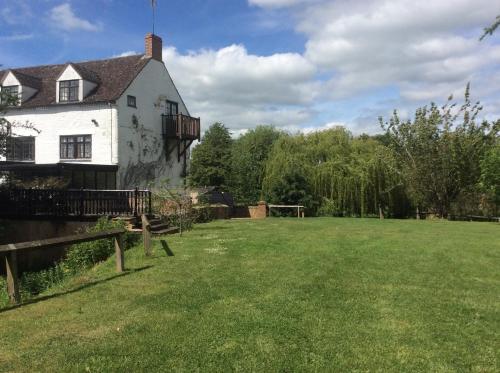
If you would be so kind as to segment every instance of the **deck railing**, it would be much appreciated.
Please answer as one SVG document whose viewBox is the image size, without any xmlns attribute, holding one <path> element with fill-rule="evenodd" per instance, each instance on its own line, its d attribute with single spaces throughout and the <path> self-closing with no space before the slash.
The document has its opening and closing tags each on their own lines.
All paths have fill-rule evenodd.
<svg viewBox="0 0 500 373">
<path fill-rule="evenodd" d="M 87 189 L 73 190 L 38 189 L 6 189 L 0 191 L 0 217 L 35 217 L 39 216 L 54 217 L 66 217 L 70 216 L 81 217 L 106 216 L 138 216 L 151 213 L 151 192 L 147 190 L 91 190 Z"/>
<path fill-rule="evenodd" d="M 174 138 L 184 140 L 200 140 L 200 118 L 196 118 L 184 115 L 185 114 L 178 114 L 176 115 L 162 115 L 162 129 L 163 135 L 167 138 Z"/>
</svg>

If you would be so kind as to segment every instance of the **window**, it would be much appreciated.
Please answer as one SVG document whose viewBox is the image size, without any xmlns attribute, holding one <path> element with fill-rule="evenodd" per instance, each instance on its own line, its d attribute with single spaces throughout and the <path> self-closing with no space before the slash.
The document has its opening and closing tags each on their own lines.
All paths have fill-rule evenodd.
<svg viewBox="0 0 500 373">
<path fill-rule="evenodd" d="M 91 135 L 78 135 L 74 136 L 60 136 L 60 159 L 91 159 L 91 147 L 92 143 L 91 139 Z"/>
<path fill-rule="evenodd" d="M 35 161 L 35 138 L 31 136 L 27 136 L 23 137 L 7 137 L 7 152 L 6 157 L 7 161 Z"/>
<path fill-rule="evenodd" d="M 102 190 L 107 189 L 109 190 L 116 189 L 116 171 L 78 170 L 73 170 L 70 174 L 70 188 L 81 189 L 79 188 L 95 189 Z"/>
<path fill-rule="evenodd" d="M 138 107 L 136 105 L 136 97 L 134 96 L 128 95 L 127 98 L 127 105 L 130 107 L 134 107 L 134 108 Z"/>
<path fill-rule="evenodd" d="M 60 81 L 59 84 L 59 102 L 65 102 L 78 101 L 79 97 L 79 80 L 69 80 L 65 81 Z"/>
<path fill-rule="evenodd" d="M 4 86 L 6 87 L 2 87 L 1 92 L 2 90 L 2 101 L 3 101 L 10 105 L 11 104 L 15 104 L 16 102 L 19 98 L 19 86 Z"/>
<path fill-rule="evenodd" d="M 178 113 L 178 103 L 170 101 L 166 101 L 166 115 L 177 115 Z"/>
</svg>

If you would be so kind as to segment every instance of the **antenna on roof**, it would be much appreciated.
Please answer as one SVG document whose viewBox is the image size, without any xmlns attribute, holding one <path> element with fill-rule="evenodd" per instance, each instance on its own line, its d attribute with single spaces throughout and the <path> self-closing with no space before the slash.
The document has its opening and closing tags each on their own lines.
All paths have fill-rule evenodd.
<svg viewBox="0 0 500 373">
<path fill-rule="evenodd" d="M 152 32 L 154 35 L 155 21 L 155 10 L 157 3 L 157 1 L 155 0 L 151 0 L 152 14 Z"/>
</svg>

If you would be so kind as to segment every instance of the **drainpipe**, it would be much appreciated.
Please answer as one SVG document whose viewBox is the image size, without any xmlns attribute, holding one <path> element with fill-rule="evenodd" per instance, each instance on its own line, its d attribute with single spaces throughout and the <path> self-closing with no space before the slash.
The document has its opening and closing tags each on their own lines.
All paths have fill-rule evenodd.
<svg viewBox="0 0 500 373">
<path fill-rule="evenodd" d="M 110 164 L 114 163 L 113 162 L 113 115 L 112 106 L 110 102 L 108 102 L 108 106 L 110 110 Z"/>
</svg>

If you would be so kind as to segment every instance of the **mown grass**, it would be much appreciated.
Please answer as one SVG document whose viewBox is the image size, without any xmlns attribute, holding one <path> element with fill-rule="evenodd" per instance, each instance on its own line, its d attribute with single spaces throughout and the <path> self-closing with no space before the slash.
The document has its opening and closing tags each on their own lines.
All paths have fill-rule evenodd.
<svg viewBox="0 0 500 373">
<path fill-rule="evenodd" d="M 220 221 L 199 225 L 182 237 L 174 236 L 165 238 L 174 256 L 168 256 L 157 240 L 153 258 L 145 258 L 139 246 L 126 252 L 127 274 L 114 274 L 114 258 L 42 295 L 44 300 L 0 313 L 0 371 L 297 371 L 500 371 L 500 228 L 498 224 L 437 221 L 413 221 L 319 218 L 315 219 L 270 219 L 263 221 Z"/>
</svg>

